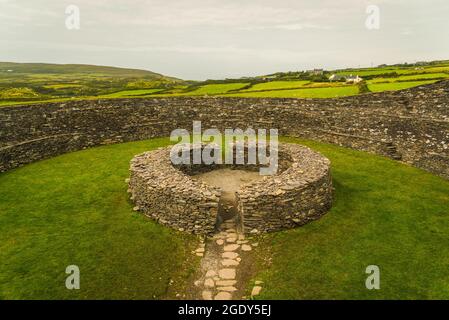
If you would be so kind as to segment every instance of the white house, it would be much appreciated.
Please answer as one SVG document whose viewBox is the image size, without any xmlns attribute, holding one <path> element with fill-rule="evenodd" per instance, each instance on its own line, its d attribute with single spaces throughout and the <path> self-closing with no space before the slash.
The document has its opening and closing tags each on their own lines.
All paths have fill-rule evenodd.
<svg viewBox="0 0 449 320">
<path fill-rule="evenodd" d="M 363 81 L 363 78 L 359 77 L 358 75 L 354 76 L 351 74 L 350 76 L 346 76 L 345 78 L 347 83 L 353 83 L 355 84 L 360 82 Z"/>
</svg>

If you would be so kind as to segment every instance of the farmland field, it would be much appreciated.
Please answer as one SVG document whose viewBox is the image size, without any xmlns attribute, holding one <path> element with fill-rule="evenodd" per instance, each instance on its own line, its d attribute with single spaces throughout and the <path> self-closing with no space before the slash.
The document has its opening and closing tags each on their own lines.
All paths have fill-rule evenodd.
<svg viewBox="0 0 449 320">
<path fill-rule="evenodd" d="M 142 89 L 138 90 L 126 90 L 113 93 L 105 95 L 102 95 L 101 98 L 118 98 L 125 97 L 140 96 L 152 94 L 159 92 L 164 89 Z"/>
<path fill-rule="evenodd" d="M 245 90 L 241 90 L 247 92 L 251 91 L 266 90 L 274 90 L 279 89 L 294 88 L 301 87 L 311 82 L 309 81 L 270 81 L 272 82 L 260 83 L 256 84 Z"/>
<path fill-rule="evenodd" d="M 414 81 L 398 82 L 380 83 L 376 83 L 368 84 L 368 88 L 373 92 L 379 92 L 386 91 L 399 90 L 406 89 L 417 86 L 432 83 L 436 81 L 431 80 L 429 81 Z"/>
<path fill-rule="evenodd" d="M 194 81 L 186 81 L 143 70 L 83 65 L 20 64 L 0 62 L 0 106 L 32 103 L 38 101 L 62 101 L 70 99 L 100 99 L 197 96 L 256 97 L 301 98 L 330 98 L 356 95 L 361 93 L 400 90 L 449 78 L 449 61 L 442 61 L 416 65 L 403 65 L 323 71 L 317 74 L 310 74 L 304 71 L 280 72 L 272 75 L 220 80 Z M 363 78 L 364 82 L 360 85 L 347 84 L 344 79 L 332 82 L 328 78 L 333 74 L 344 76 L 357 75 Z"/>
<path fill-rule="evenodd" d="M 210 95 L 226 93 L 232 90 L 237 90 L 242 88 L 248 85 L 248 83 L 232 83 L 228 84 L 209 84 L 202 86 L 197 89 L 196 90 L 184 93 L 183 95 Z"/>
<path fill-rule="evenodd" d="M 341 87 L 315 88 L 308 88 L 288 90 L 277 90 L 254 92 L 244 92 L 238 93 L 228 94 L 225 96 L 244 97 L 265 97 L 288 98 L 328 98 L 348 96 L 355 95 L 359 93 L 358 86 L 343 86 Z"/>
</svg>

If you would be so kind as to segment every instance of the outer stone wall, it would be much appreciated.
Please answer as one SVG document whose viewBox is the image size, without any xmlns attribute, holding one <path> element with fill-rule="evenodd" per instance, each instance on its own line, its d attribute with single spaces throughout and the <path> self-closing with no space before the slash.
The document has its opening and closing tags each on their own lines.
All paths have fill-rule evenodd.
<svg viewBox="0 0 449 320">
<path fill-rule="evenodd" d="M 330 172 L 330 163 L 328 159 L 306 147 L 295 144 L 280 144 L 278 151 L 280 167 L 276 174 L 267 176 L 260 180 L 244 184 L 236 193 L 237 224 L 244 233 L 256 233 L 282 230 L 305 224 L 320 217 L 330 209 L 332 201 L 332 184 Z M 132 159 L 130 169 L 129 192 L 136 205 L 135 209 L 163 224 L 179 230 L 197 234 L 211 234 L 218 223 L 217 216 L 220 206 L 221 189 L 193 179 L 190 175 L 227 167 L 235 169 L 258 170 L 259 166 L 230 164 L 208 165 L 203 164 L 191 165 L 172 165 L 170 158 L 170 146 L 138 155 Z"/>
<path fill-rule="evenodd" d="M 0 107 L 0 171 L 6 171 L 24 164 L 63 153 L 98 145 L 166 136 L 175 128 L 191 128 L 193 120 L 201 120 L 204 128 L 216 127 L 222 130 L 226 128 L 278 128 L 281 135 L 295 136 L 323 141 L 383 155 L 406 162 L 449 179 L 449 80 L 401 91 L 365 94 L 352 97 L 329 99 L 267 99 L 245 98 L 167 98 L 76 101 L 7 107 Z"/>
</svg>

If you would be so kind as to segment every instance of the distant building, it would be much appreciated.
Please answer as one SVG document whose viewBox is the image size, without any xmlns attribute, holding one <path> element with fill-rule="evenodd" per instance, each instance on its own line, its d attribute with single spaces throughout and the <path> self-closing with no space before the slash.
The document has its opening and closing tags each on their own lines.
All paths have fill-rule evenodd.
<svg viewBox="0 0 449 320">
<path fill-rule="evenodd" d="M 363 78 L 359 77 L 358 75 L 354 76 L 351 74 L 350 76 L 346 76 L 345 78 L 347 83 L 353 83 L 355 84 L 360 82 L 363 81 Z"/>
<path fill-rule="evenodd" d="M 387 64 L 381 64 L 377 66 L 380 68 L 388 67 L 387 66 Z"/>
<path fill-rule="evenodd" d="M 354 76 L 352 74 L 348 76 L 342 75 L 333 74 L 328 78 L 330 82 L 335 81 L 340 81 L 344 80 L 348 83 L 358 83 L 364 80 L 360 77 L 358 75 Z"/>
</svg>

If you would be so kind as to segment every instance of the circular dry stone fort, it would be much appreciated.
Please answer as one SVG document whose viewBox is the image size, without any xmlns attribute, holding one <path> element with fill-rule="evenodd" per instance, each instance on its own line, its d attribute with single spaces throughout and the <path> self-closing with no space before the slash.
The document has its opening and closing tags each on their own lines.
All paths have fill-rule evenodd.
<svg viewBox="0 0 449 320">
<path fill-rule="evenodd" d="M 193 121 L 201 121 L 204 128 L 214 128 L 222 132 L 227 128 L 278 129 L 280 135 L 320 141 L 380 155 L 426 170 L 449 180 L 449 80 L 393 92 L 384 92 L 330 99 L 229 98 L 180 97 L 162 98 L 94 100 L 41 103 L 33 105 L 7 106 L 0 108 L 0 172 L 4 172 L 35 161 L 74 151 L 96 146 L 169 136 L 174 129 L 191 127 Z M 279 169 L 277 175 L 261 178 L 256 172 L 257 168 L 249 166 L 173 166 L 169 160 L 169 149 L 162 149 L 138 155 L 132 160 L 129 187 L 136 209 L 164 224 L 176 229 L 197 234 L 209 234 L 224 220 L 234 217 L 242 232 L 249 233 L 267 232 L 299 226 L 323 215 L 332 205 L 332 185 L 328 160 L 307 148 L 295 145 L 281 144 L 279 148 Z"/>
<path fill-rule="evenodd" d="M 332 205 L 332 183 L 330 171 L 330 161 L 320 154 L 300 145 L 283 143 L 277 149 L 278 166 L 275 174 L 262 176 L 259 172 L 261 165 L 251 164 L 217 164 L 186 164 L 174 165 L 170 156 L 172 147 L 161 148 L 138 155 L 132 159 L 130 167 L 129 192 L 136 205 L 135 209 L 163 224 L 181 231 L 207 235 L 213 234 L 224 220 L 233 219 L 241 233 L 255 233 L 276 231 L 302 225 L 325 214 Z M 197 147 L 201 153 L 206 145 L 188 145 L 190 154 Z M 235 160 L 237 152 L 234 144 L 231 150 Z M 248 147 L 242 151 L 247 155 Z"/>
</svg>

